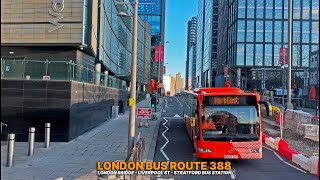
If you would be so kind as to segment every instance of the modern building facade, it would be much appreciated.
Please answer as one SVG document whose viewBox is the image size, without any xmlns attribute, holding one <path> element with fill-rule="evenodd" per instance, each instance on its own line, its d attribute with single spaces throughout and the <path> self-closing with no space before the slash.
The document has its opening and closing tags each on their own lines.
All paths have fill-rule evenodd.
<svg viewBox="0 0 320 180">
<path fill-rule="evenodd" d="M 187 86 L 188 90 L 193 89 L 195 89 L 197 87 L 196 74 L 196 66 L 197 48 L 196 44 L 193 44 L 190 49 L 189 52 L 189 56 L 188 60 L 189 62 L 188 71 L 188 75 L 189 75 L 187 79 L 188 80 L 188 84 Z"/>
<path fill-rule="evenodd" d="M 176 85 L 175 90 L 176 88 L 176 93 L 178 93 L 182 92 L 182 91 L 184 88 L 184 81 L 182 77 L 180 72 L 179 71 L 176 75 L 176 80 L 175 78 L 176 82 Z"/>
<path fill-rule="evenodd" d="M 222 75 L 224 66 L 228 65 L 231 83 L 236 86 L 246 89 L 262 89 L 276 87 L 280 87 L 282 83 L 281 74 L 281 66 L 279 63 L 279 54 L 280 48 L 288 48 L 288 0 L 280 1 L 250 0 L 233 0 L 229 1 L 219 0 L 220 15 L 219 28 L 219 45 L 218 75 Z M 319 0 L 293 0 L 293 39 L 292 60 L 293 84 L 297 84 L 299 88 L 308 89 L 308 83 L 304 76 L 308 76 L 310 64 L 310 53 L 314 51 L 318 50 L 319 26 Z"/>
<path fill-rule="evenodd" d="M 197 39 L 197 17 L 192 17 L 192 18 L 189 22 L 188 20 L 187 38 L 187 49 L 186 70 L 185 77 L 186 75 L 185 84 L 185 88 L 188 88 L 190 83 L 187 81 L 190 81 L 188 80 L 193 78 L 192 74 L 189 74 L 190 69 L 192 69 L 193 68 L 188 65 L 190 65 L 189 61 L 192 61 L 191 64 L 193 64 L 193 62 L 192 60 L 189 60 L 190 54 L 189 56 L 190 50 L 190 49 L 195 43 L 196 45 Z M 195 79 L 195 74 L 194 77 Z M 189 80 L 191 81 L 193 80 Z"/>
<path fill-rule="evenodd" d="M 52 123 L 52 141 L 69 141 L 88 130 L 98 125 L 111 116 L 111 106 L 120 105 L 119 111 L 123 112 L 127 105 L 130 82 L 132 54 L 132 18 L 116 16 L 120 12 L 125 12 L 132 15 L 132 5 L 116 5 L 113 0 L 90 1 L 83 0 L 73 1 L 46 0 L 42 1 L 1 1 L 1 84 L 1 97 L 5 103 L 1 104 L 1 121 L 7 123 L 9 128 L 2 133 L 14 132 L 18 141 L 26 141 L 28 127 L 34 126 L 43 129 L 44 123 Z M 151 25 L 139 18 L 138 35 L 138 67 L 137 86 L 139 91 L 143 91 L 149 83 L 151 58 Z M 43 138 L 44 132 L 38 131 L 36 140 Z"/>
<path fill-rule="evenodd" d="M 138 13 L 140 17 L 144 20 L 148 21 L 151 25 L 151 33 L 152 37 L 151 41 L 152 51 L 152 56 L 154 59 L 155 50 L 155 46 L 157 46 L 161 44 L 163 46 L 165 41 L 164 37 L 165 27 L 165 12 L 166 0 L 139 0 L 139 3 L 141 3 L 138 8 Z M 157 82 L 158 78 L 158 73 L 159 63 L 152 60 L 151 65 L 151 78 L 156 80 Z M 160 71 L 160 80 L 162 83 L 163 79 L 163 62 L 161 62 L 160 65 L 161 70 Z M 131 0 L 132 3 L 135 0 Z M 142 4 L 144 3 L 150 3 L 148 4 Z"/>
<path fill-rule="evenodd" d="M 218 33 L 218 0 L 199 0 L 198 6 L 197 25 L 197 51 L 196 74 L 197 84 L 202 87 L 214 87 L 215 85 L 216 67 L 217 63 Z"/>
<path fill-rule="evenodd" d="M 171 76 L 171 82 L 170 95 L 172 96 L 176 95 L 176 77 L 175 76 Z"/>
</svg>

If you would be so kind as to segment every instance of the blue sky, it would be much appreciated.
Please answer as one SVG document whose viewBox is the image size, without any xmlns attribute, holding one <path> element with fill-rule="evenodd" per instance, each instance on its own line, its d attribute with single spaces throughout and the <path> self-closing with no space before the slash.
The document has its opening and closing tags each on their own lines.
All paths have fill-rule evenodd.
<svg viewBox="0 0 320 180">
<path fill-rule="evenodd" d="M 169 43 L 165 45 L 165 63 L 169 63 L 166 66 L 166 75 L 174 75 L 180 72 L 185 79 L 186 55 L 187 33 L 187 23 L 192 17 L 197 15 L 198 7 L 198 0 L 166 0 L 166 10 L 165 37 L 165 41 L 169 41 Z"/>
</svg>

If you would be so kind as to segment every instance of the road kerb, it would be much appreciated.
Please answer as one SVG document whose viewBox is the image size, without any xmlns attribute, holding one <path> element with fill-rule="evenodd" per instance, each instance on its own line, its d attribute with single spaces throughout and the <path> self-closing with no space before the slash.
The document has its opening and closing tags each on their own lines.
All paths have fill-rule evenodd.
<svg viewBox="0 0 320 180">
<path fill-rule="evenodd" d="M 276 150 L 282 155 L 295 164 L 298 165 L 305 170 L 306 170 L 312 174 L 319 176 L 319 158 L 314 156 L 310 157 L 305 156 L 301 153 L 296 152 L 293 150 L 288 146 L 286 141 L 282 139 L 280 139 L 280 141 L 275 142 L 275 140 L 272 138 L 270 137 L 265 139 L 267 145 L 271 146 L 272 148 Z M 278 148 L 277 149 L 275 144 L 272 144 L 275 143 L 279 143 L 283 144 Z M 287 151 L 283 151 L 284 148 Z M 263 134 L 263 136 L 267 136 L 265 135 Z M 273 142 L 274 143 L 271 143 L 269 142 Z M 286 147 L 281 147 L 284 146 Z"/>
</svg>

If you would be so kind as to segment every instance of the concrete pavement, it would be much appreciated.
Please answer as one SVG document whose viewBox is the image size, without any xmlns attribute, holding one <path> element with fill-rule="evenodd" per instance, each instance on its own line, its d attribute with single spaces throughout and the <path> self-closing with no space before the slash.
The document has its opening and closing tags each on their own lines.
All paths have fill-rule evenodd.
<svg viewBox="0 0 320 180">
<path fill-rule="evenodd" d="M 43 148 L 43 143 L 35 143 L 35 152 L 33 157 L 27 156 L 28 147 L 26 142 L 16 142 L 15 146 L 14 161 L 14 167 L 6 167 L 6 159 L 7 149 L 6 142 L 1 142 L 1 179 L 30 180 L 30 179 L 41 180 L 63 177 L 63 179 L 97 179 L 96 170 L 96 165 L 97 161 L 107 161 L 124 160 L 127 155 L 128 127 L 129 111 L 121 115 L 116 119 L 112 119 L 89 131 L 72 141 L 67 143 L 56 142 L 52 142 L 49 149 Z M 136 125 L 136 134 L 141 133 L 141 137 L 145 138 L 146 147 L 144 160 L 153 160 L 156 143 L 155 139 L 157 139 L 159 125 L 160 121 L 149 121 L 149 128 L 138 128 L 139 121 L 137 118 Z M 145 107 L 149 106 L 150 97 L 138 103 L 136 107 Z M 157 115 L 159 119 L 162 111 L 158 111 Z M 161 105 L 162 99 L 161 98 L 160 103 Z"/>
</svg>

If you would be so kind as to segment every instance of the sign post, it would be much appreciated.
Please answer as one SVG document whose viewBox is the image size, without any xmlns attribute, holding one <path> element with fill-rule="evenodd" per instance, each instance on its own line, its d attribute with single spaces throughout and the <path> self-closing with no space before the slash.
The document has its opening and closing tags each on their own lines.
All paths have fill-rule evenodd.
<svg viewBox="0 0 320 180">
<path fill-rule="evenodd" d="M 148 127 L 148 120 L 152 118 L 152 108 L 137 108 L 137 118 L 143 119 L 147 119 L 147 120 L 146 124 L 145 122 L 141 123 L 140 121 L 140 126 Z"/>
</svg>

